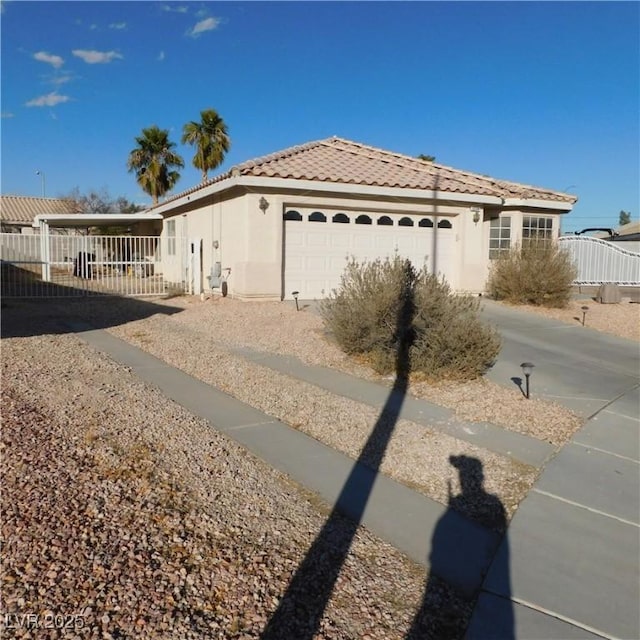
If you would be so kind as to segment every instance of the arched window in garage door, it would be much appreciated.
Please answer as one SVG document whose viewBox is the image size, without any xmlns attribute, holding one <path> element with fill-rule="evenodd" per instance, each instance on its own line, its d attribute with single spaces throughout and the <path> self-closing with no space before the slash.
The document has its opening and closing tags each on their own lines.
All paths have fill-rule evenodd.
<svg viewBox="0 0 640 640">
<path fill-rule="evenodd" d="M 299 212 L 292 210 L 291 211 L 287 211 L 283 216 L 284 220 L 291 221 L 302 221 L 302 216 Z"/>
<path fill-rule="evenodd" d="M 433 228 L 433 222 L 431 219 L 427 218 L 423 218 L 419 221 L 418 226 L 424 228 Z"/>
<path fill-rule="evenodd" d="M 399 220 L 398 225 L 399 226 L 407 227 L 412 226 L 414 226 L 414 223 L 412 219 L 407 217 L 404 217 Z"/>
<path fill-rule="evenodd" d="M 393 226 L 393 220 L 388 216 L 382 216 L 377 220 L 377 224 L 383 226 Z"/>
<path fill-rule="evenodd" d="M 308 216 L 308 220 L 311 222 L 326 222 L 327 218 L 326 217 L 323 213 L 319 212 L 315 211 L 317 212 L 314 212 Z"/>
<path fill-rule="evenodd" d="M 438 228 L 447 229 L 451 229 L 452 225 L 450 221 L 446 220 L 442 220 L 438 222 Z"/>
<path fill-rule="evenodd" d="M 349 217 L 343 213 L 336 213 L 332 218 L 332 222 L 335 223 L 349 223 L 350 221 Z"/>
<path fill-rule="evenodd" d="M 370 225 L 372 224 L 372 220 L 369 216 L 362 214 L 356 218 L 356 224 L 363 224 Z"/>
</svg>

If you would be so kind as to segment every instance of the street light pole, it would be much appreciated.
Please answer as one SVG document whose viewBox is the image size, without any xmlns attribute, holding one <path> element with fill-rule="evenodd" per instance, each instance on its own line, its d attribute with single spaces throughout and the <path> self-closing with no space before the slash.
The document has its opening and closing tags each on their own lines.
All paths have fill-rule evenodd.
<svg viewBox="0 0 640 640">
<path fill-rule="evenodd" d="M 41 176 L 42 194 L 42 198 L 46 197 L 45 182 L 45 173 L 37 169 L 36 174 Z"/>
</svg>

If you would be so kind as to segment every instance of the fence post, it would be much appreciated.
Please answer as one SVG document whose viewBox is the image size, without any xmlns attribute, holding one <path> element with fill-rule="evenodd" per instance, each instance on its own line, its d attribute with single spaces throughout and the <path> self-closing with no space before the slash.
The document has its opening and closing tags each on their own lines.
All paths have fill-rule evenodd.
<svg viewBox="0 0 640 640">
<path fill-rule="evenodd" d="M 42 260 L 42 280 L 45 282 L 51 282 L 50 249 L 50 231 L 48 223 L 46 221 L 42 222 L 41 221 L 40 230 L 41 260 Z"/>
</svg>

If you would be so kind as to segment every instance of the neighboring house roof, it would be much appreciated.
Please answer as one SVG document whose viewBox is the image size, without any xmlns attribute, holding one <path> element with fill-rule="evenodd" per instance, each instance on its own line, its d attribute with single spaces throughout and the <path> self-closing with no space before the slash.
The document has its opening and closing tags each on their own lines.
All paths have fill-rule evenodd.
<svg viewBox="0 0 640 640">
<path fill-rule="evenodd" d="M 602 239 L 611 239 L 614 241 L 636 241 L 640 239 L 640 221 L 633 221 L 620 226 L 613 230 L 614 234 L 612 238 L 609 234 L 603 232 L 594 234 L 594 237 Z"/>
<path fill-rule="evenodd" d="M 178 198 L 232 176 L 249 176 L 306 180 L 348 184 L 404 188 L 525 199 L 550 200 L 574 204 L 577 200 L 576 196 L 546 189 L 492 178 L 365 145 L 336 137 L 332 137 L 290 148 L 236 165 L 226 172 L 169 199 Z"/>
<path fill-rule="evenodd" d="M 81 213 L 81 209 L 73 200 L 56 198 L 49 198 L 6 195 L 0 195 L 0 212 L 2 222 L 9 224 L 20 224 L 24 223 L 30 226 L 36 215 L 45 214 L 76 214 Z"/>
<path fill-rule="evenodd" d="M 640 221 L 632 221 L 628 223 L 620 226 L 615 230 L 618 235 L 620 239 L 628 236 L 640 234 Z"/>
</svg>

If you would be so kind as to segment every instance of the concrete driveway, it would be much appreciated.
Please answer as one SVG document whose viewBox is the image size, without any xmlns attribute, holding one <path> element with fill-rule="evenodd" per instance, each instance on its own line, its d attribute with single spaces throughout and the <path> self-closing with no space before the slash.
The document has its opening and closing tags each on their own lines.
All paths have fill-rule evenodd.
<svg viewBox="0 0 640 640">
<path fill-rule="evenodd" d="M 634 395 L 629 393 L 638 387 L 640 380 L 640 345 L 629 340 L 607 335 L 579 325 L 571 325 L 526 312 L 508 308 L 488 300 L 483 303 L 483 318 L 498 328 L 503 339 L 503 344 L 498 360 L 487 377 L 496 383 L 506 386 L 517 383 L 512 378 L 523 378 L 520 364 L 527 361 L 536 364 L 531 379 L 531 393 L 562 404 L 587 418 L 593 415 L 618 398 L 628 398 L 623 404 L 630 410 L 638 408 Z"/>
<path fill-rule="evenodd" d="M 468 638 L 494 638 L 498 628 L 508 628 L 510 638 L 640 638 L 640 379 L 640 347 L 637 343 L 486 302 L 483 317 L 499 329 L 504 341 L 500 356 L 488 377 L 499 384 L 508 385 L 512 378 L 522 377 L 519 364 L 528 360 L 536 365 L 531 380 L 532 393 L 557 402 L 583 415 L 587 422 L 546 466 L 543 473 L 517 512 L 486 577 L 468 634 Z"/>
</svg>

